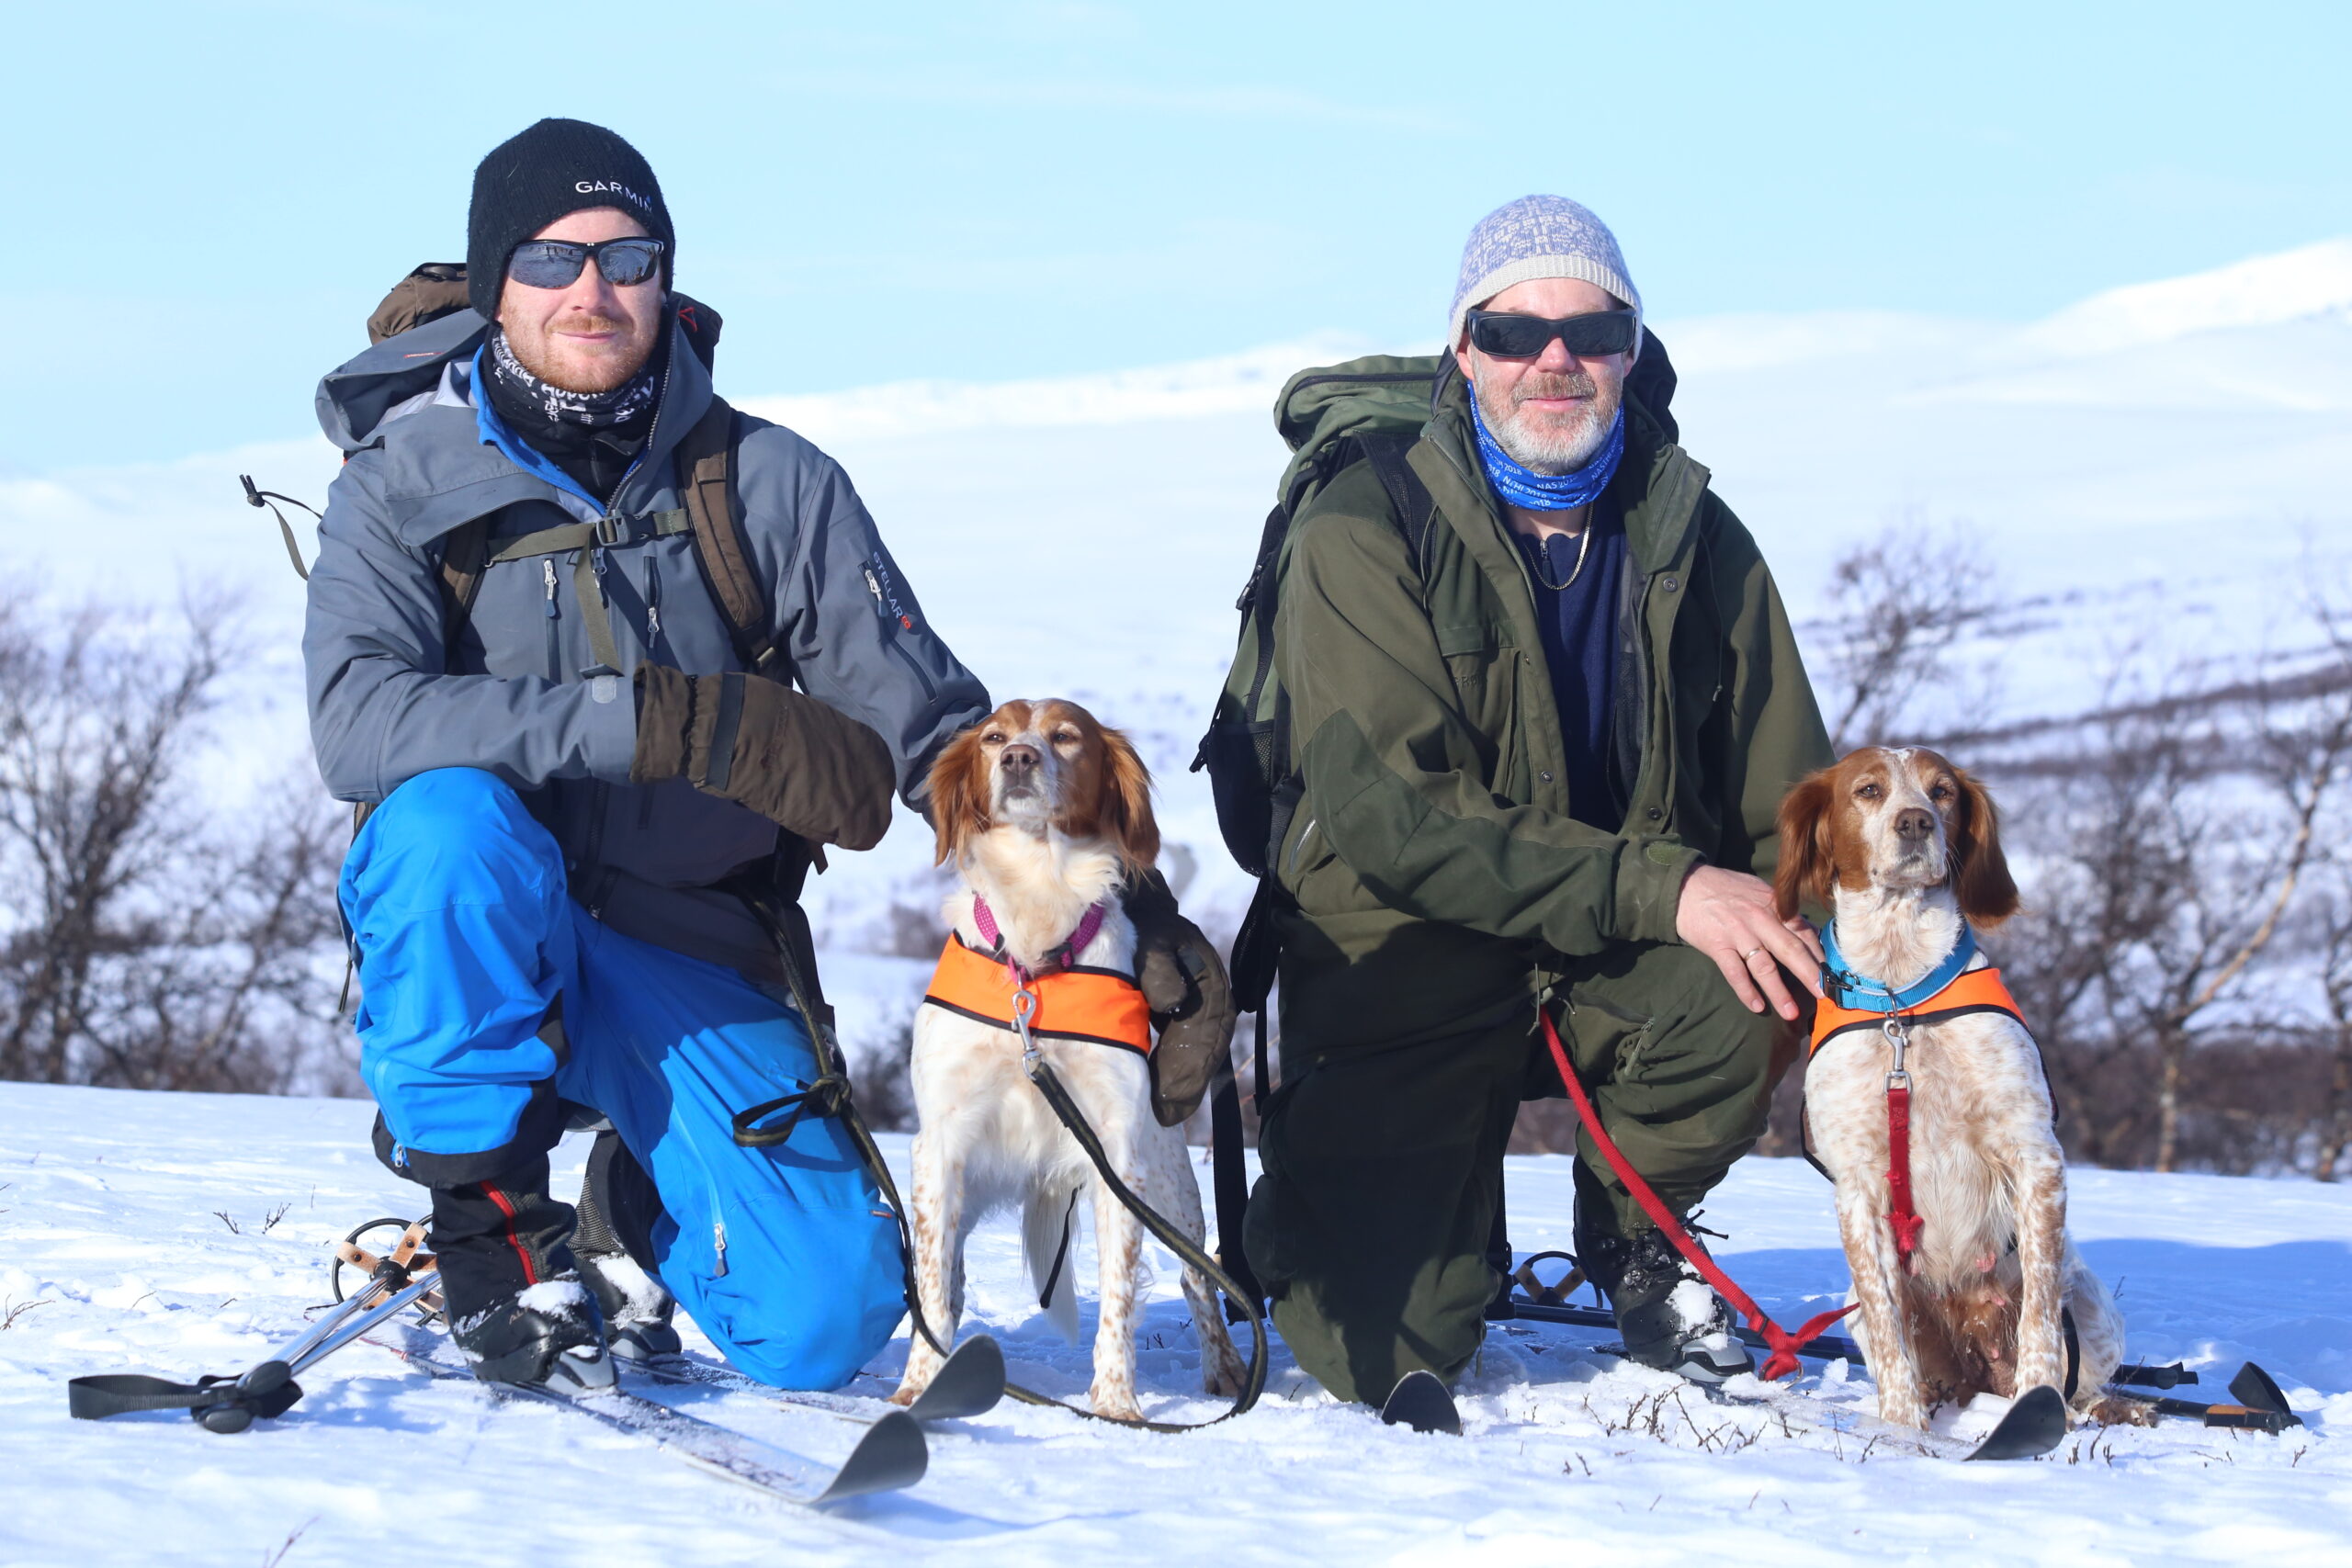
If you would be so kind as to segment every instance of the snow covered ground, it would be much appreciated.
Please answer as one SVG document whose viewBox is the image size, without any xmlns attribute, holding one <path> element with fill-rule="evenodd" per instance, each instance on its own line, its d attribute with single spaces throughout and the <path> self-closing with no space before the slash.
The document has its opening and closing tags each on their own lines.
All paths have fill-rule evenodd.
<svg viewBox="0 0 2352 1568">
<path fill-rule="evenodd" d="M 428 1382 L 365 1344 L 323 1362 L 288 1417 L 226 1438 L 169 1414 L 80 1424 L 66 1417 L 64 1380 L 78 1373 L 236 1371 L 292 1336 L 324 1292 L 329 1243 L 358 1220 L 413 1210 L 421 1194 L 374 1163 L 362 1102 L 158 1095 L 0 1084 L 0 1564 L 71 1568 L 155 1563 L 345 1562 L 390 1555 L 462 1564 L 946 1562 L 963 1565 L 1049 1562 L 1838 1563 L 2342 1562 L 2352 1559 L 2352 1191 L 2301 1183 L 2075 1171 L 2072 1216 L 2086 1257 L 2120 1293 L 2134 1358 L 2204 1368 L 2208 1399 L 2247 1357 L 2273 1371 L 2309 1425 L 2275 1438 L 2188 1427 L 2079 1433 L 2042 1462 L 1964 1467 L 1825 1433 L 1790 1435 L 1755 1411 L 1718 1406 L 1589 1349 L 1599 1335 L 1516 1325 L 1495 1336 L 1464 1386 L 1464 1438 L 1416 1437 L 1331 1403 L 1278 1355 L 1266 1400 L 1246 1418 L 1185 1437 L 1129 1433 L 1015 1405 L 939 1431 L 921 1485 L 819 1517 L 771 1503 L 558 1410 L 497 1405 L 467 1383 Z M 1838 1296 L 1846 1282 L 1825 1184 L 1799 1162 L 1747 1160 L 1708 1207 L 1729 1268 L 1786 1323 Z M 1064 1397 L 1083 1397 L 1085 1353 L 1057 1342 L 1025 1292 L 1012 1224 L 999 1219 L 975 1238 L 970 1320 L 1002 1337 L 1017 1375 Z M 1178 1419 L 1210 1416 L 1172 1265 L 1160 1256 L 1139 1365 L 1148 1413 Z M 845 1451 L 851 1429 L 834 1417 L 701 1388 L 662 1397 L 813 1457 Z M 1514 1242 L 1526 1252 L 1567 1243 L 1569 1166 L 1551 1156 L 1510 1162 Z M 1801 1384 L 1831 1411 L 1868 1412 L 1868 1382 L 1840 1365 Z M 905 1349 L 899 1339 L 852 1390 L 887 1393 Z"/>
</svg>

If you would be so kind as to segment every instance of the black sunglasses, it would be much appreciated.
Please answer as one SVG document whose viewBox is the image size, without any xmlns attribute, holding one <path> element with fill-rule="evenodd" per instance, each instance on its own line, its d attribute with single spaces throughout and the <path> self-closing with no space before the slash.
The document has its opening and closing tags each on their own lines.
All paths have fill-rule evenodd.
<svg viewBox="0 0 2352 1568">
<path fill-rule="evenodd" d="M 570 288 L 579 277 L 592 257 L 605 279 L 618 288 L 641 284 L 656 273 L 665 246 L 661 241 L 643 237 L 629 237 L 590 244 L 534 239 L 516 247 L 506 270 L 511 280 L 534 288 L 555 289 Z"/>
<path fill-rule="evenodd" d="M 1635 312 L 1629 309 L 1576 315 L 1559 319 L 1473 310 L 1467 315 L 1470 342 L 1480 352 L 1501 358 L 1532 358 L 1542 355 L 1554 338 L 1561 341 L 1569 354 L 1578 357 L 1593 357 L 1627 352 L 1634 347 L 1638 328 Z"/>
</svg>

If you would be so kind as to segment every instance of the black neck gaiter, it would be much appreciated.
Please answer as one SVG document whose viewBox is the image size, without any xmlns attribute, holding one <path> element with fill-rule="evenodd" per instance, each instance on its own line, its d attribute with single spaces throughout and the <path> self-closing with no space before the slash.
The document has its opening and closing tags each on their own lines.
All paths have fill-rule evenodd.
<svg viewBox="0 0 2352 1568">
<path fill-rule="evenodd" d="M 666 367 L 667 331 L 661 335 L 662 344 L 634 377 L 618 388 L 601 393 L 579 393 L 558 388 L 531 373 L 514 355 L 501 329 L 493 325 L 489 335 L 482 390 L 501 417 L 525 443 L 551 460 L 602 504 L 608 504 L 617 485 L 644 448 L 651 428 Z"/>
</svg>

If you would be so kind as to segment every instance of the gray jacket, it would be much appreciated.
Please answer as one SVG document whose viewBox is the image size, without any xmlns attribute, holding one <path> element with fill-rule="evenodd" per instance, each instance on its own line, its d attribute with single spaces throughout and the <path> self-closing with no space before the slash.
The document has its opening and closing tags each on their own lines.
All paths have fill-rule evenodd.
<svg viewBox="0 0 2352 1568">
<path fill-rule="evenodd" d="M 313 745 L 326 785 L 341 800 L 378 803 L 409 777 L 439 767 L 485 768 L 514 785 L 563 848 L 574 897 L 617 931 L 768 978 L 777 970 L 767 941 L 737 900 L 712 886 L 771 856 L 779 830 L 764 818 L 680 782 L 631 785 L 636 726 L 628 671 L 647 660 L 700 674 L 742 668 L 725 619 L 705 584 L 689 536 L 655 536 L 646 519 L 682 505 L 673 451 L 713 396 L 707 372 L 677 333 L 649 446 L 605 511 L 523 468 L 481 437 L 469 368 L 485 324 L 465 310 L 387 340 L 324 378 L 316 400 L 322 428 L 349 457 L 330 491 L 310 588 L 304 647 Z M 932 632 L 848 479 L 834 461 L 788 429 L 745 415 L 735 470 L 745 524 L 774 607 L 775 639 L 805 692 L 879 732 L 896 755 L 901 794 L 912 803 L 935 750 L 991 708 L 984 689 Z M 606 524 L 598 572 L 624 678 L 583 680 L 594 663 L 573 587 L 575 557 L 519 558 L 487 568 L 469 623 L 448 649 L 439 569 L 441 543 L 458 525 L 488 515 L 492 541 L 581 521 Z"/>
</svg>

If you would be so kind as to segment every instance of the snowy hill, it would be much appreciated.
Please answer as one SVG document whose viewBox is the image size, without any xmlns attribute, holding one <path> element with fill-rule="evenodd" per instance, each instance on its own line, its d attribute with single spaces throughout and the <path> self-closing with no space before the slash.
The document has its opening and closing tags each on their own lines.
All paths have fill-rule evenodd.
<svg viewBox="0 0 2352 1568">
<path fill-rule="evenodd" d="M 2206 1399 L 2249 1357 L 2276 1373 L 2308 1426 L 2276 1438 L 2173 1426 L 2078 1433 L 2044 1462 L 1965 1467 L 1707 1401 L 1593 1350 L 1601 1335 L 1521 1325 L 1496 1333 L 1464 1386 L 1464 1438 L 1414 1437 L 1329 1400 L 1280 1356 L 1259 1411 L 1182 1438 L 1115 1430 L 1013 1404 L 941 1431 L 921 1485 L 820 1517 L 790 1511 L 556 1410 L 499 1406 L 465 1382 L 429 1382 L 365 1342 L 322 1363 L 289 1416 L 237 1437 L 212 1437 L 175 1413 L 80 1424 L 66 1417 L 64 1379 L 90 1371 L 233 1372 L 293 1337 L 324 1292 L 329 1242 L 362 1220 L 413 1211 L 420 1194 L 372 1160 L 365 1104 L 0 1086 L 0 1562 L 25 1568 L 274 1562 L 329 1563 L 397 1550 L 481 1568 L 540 1563 L 918 1562 L 1444 1562 L 1835 1563 L 2339 1562 L 2352 1556 L 2352 1191 L 2311 1184 L 2076 1171 L 2071 1221 L 2087 1259 L 2120 1294 L 2134 1358 L 2201 1368 Z M 1810 1314 L 1846 1285 L 1827 1187 L 1798 1161 L 1748 1160 L 1707 1206 L 1726 1266 L 1784 1323 Z M 1086 1354 L 1056 1339 L 1027 1293 L 1011 1226 L 989 1224 L 973 1243 L 970 1322 L 1002 1337 L 1016 1375 L 1066 1398 L 1084 1394 Z M 1158 1256 L 1138 1369 L 1148 1415 L 1195 1421 L 1210 1416 L 1171 1261 Z M 700 1388 L 662 1397 L 813 1458 L 839 1458 L 852 1434 L 837 1417 Z M 1513 1239 L 1522 1254 L 1568 1244 L 1571 1185 L 1565 1158 L 1510 1161 Z M 1815 1364 L 1799 1386 L 1824 1424 L 1870 1411 L 1860 1370 Z M 903 1337 L 849 1392 L 876 1397 L 894 1384 Z M 582 1146 L 559 1154 L 559 1191 L 570 1190 Z M 1989 1422 L 1989 1407 L 1946 1423 L 1964 1434 Z"/>
</svg>

